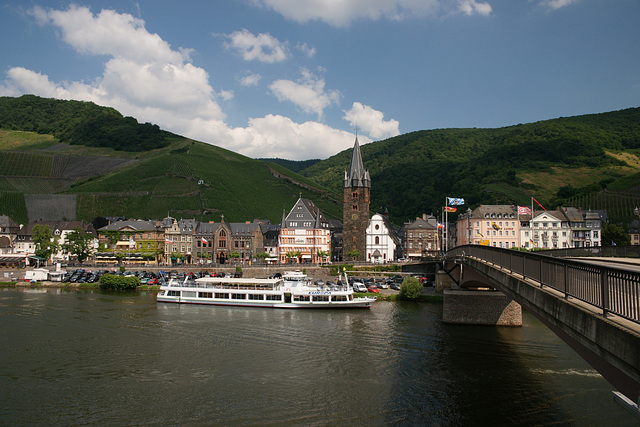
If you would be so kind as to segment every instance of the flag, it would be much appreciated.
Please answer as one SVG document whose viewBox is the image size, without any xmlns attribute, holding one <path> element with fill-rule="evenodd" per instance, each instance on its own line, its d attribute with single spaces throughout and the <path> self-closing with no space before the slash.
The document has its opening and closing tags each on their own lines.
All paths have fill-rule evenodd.
<svg viewBox="0 0 640 427">
<path fill-rule="evenodd" d="M 201 239 L 203 244 L 207 244 L 208 242 L 206 238 L 202 237 L 202 239 Z"/>
<path fill-rule="evenodd" d="M 443 209 L 445 209 L 445 211 L 450 212 L 456 212 L 458 208 L 447 206 Z"/>
<path fill-rule="evenodd" d="M 444 228 L 444 225 L 440 223 L 438 223 L 438 228 Z"/>
<path fill-rule="evenodd" d="M 172 242 L 169 238 L 165 238 L 165 243 L 172 243 Z"/>
<path fill-rule="evenodd" d="M 481 231 L 477 231 L 477 233 L 480 237 L 484 237 L 485 236 L 481 233 L 479 232 Z"/>
<path fill-rule="evenodd" d="M 455 198 L 447 197 L 447 204 L 450 206 L 457 206 L 464 205 L 464 203 L 465 203 L 463 198 Z"/>
<path fill-rule="evenodd" d="M 532 211 L 530 207 L 522 206 L 518 206 L 518 214 L 521 215 L 531 215 L 532 213 Z"/>
<path fill-rule="evenodd" d="M 494 222 L 492 222 L 492 226 L 495 230 L 499 230 L 502 228 L 500 227 Z"/>
<path fill-rule="evenodd" d="M 538 204 L 545 212 L 546 210 L 536 199 L 532 197 L 532 200 L 536 202 L 536 204 Z"/>
</svg>

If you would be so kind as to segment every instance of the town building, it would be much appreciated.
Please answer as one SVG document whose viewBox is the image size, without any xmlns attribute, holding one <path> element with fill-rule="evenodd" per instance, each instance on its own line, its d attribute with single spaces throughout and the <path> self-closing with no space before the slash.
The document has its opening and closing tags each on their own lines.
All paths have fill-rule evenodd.
<svg viewBox="0 0 640 427">
<path fill-rule="evenodd" d="M 4 254 L 13 253 L 13 246 L 19 230 L 22 228 L 16 222 L 7 215 L 0 215 L 0 254 Z"/>
<path fill-rule="evenodd" d="M 231 235 L 231 251 L 236 259 L 241 263 L 248 264 L 252 263 L 255 255 L 263 252 L 264 245 L 262 231 L 260 225 L 257 221 L 251 222 L 247 222 L 243 223 L 230 223 Z"/>
<path fill-rule="evenodd" d="M 320 210 L 311 200 L 300 197 L 287 216 L 283 212 L 278 245 L 280 262 L 283 264 L 288 263 L 321 263 L 329 260 L 331 255 L 331 236 L 329 223 Z"/>
<path fill-rule="evenodd" d="M 424 256 L 434 255 L 443 249 L 440 243 L 438 222 L 435 216 L 424 214 L 422 217 L 417 217 L 415 221 L 406 222 L 403 226 L 401 230 L 403 246 L 403 257 L 409 259 L 420 259 Z"/>
<path fill-rule="evenodd" d="M 157 263 L 163 259 L 164 251 L 164 227 L 161 222 L 154 220 L 117 220 L 97 230 L 98 238 L 98 245 L 95 257 L 96 262 L 110 264 L 117 264 L 119 259 L 129 264 L 152 262 Z"/>
<path fill-rule="evenodd" d="M 388 216 L 376 213 L 371 218 L 366 233 L 366 253 L 367 261 L 377 264 L 391 262 L 396 259 L 397 251 L 402 245 L 397 232 L 389 220 Z"/>
<path fill-rule="evenodd" d="M 366 231 L 369 224 L 370 198 L 371 181 L 369 173 L 364 167 L 357 137 L 356 136 L 351 161 L 348 170 L 345 171 L 343 183 L 343 228 L 342 235 L 343 259 L 352 259 L 355 261 L 366 261 Z M 349 256 L 348 254 L 357 254 L 357 256 Z"/>
<path fill-rule="evenodd" d="M 193 260 L 193 235 L 198 223 L 195 219 L 183 219 L 177 220 L 174 218 L 168 217 L 163 220 L 164 227 L 164 259 L 165 263 L 185 263 L 190 264 Z M 167 227 L 170 222 L 171 224 Z"/>
<path fill-rule="evenodd" d="M 465 212 L 459 215 L 456 225 L 456 245 L 476 244 L 497 247 L 510 248 L 519 247 L 521 239 L 520 234 L 520 221 L 517 206 L 511 205 L 481 205 L 473 210 L 469 209 Z"/>
</svg>

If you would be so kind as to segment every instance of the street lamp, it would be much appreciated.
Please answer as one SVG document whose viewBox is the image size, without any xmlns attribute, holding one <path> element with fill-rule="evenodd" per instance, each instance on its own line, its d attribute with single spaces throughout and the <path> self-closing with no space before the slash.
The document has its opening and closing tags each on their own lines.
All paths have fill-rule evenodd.
<svg viewBox="0 0 640 427">
<path fill-rule="evenodd" d="M 640 208 L 639 208 L 636 206 L 633 211 L 636 216 L 638 217 L 638 221 L 636 225 L 636 233 L 640 234 Z"/>
</svg>

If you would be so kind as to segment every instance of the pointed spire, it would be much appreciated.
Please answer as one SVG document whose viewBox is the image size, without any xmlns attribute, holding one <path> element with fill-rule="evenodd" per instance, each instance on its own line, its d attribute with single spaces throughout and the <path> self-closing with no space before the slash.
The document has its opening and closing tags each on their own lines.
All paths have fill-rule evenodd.
<svg viewBox="0 0 640 427">
<path fill-rule="evenodd" d="M 370 187 L 371 185 L 369 174 L 364 168 L 358 139 L 356 135 L 352 156 L 348 171 L 345 171 L 344 187 Z"/>
</svg>

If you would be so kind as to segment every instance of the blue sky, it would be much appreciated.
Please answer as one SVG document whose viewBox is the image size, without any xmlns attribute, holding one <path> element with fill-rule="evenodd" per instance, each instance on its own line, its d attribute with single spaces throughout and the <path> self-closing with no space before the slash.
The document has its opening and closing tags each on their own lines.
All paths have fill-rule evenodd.
<svg viewBox="0 0 640 427">
<path fill-rule="evenodd" d="M 278 157 L 297 160 L 326 158 L 352 146 L 356 130 L 361 144 L 423 129 L 480 127 L 493 128 L 559 117 L 603 112 L 640 106 L 640 2 L 636 0 L 230 0 L 195 1 L 141 0 L 80 1 L 73 3 L 58 1 L 0 2 L 0 96 L 17 96 L 30 93 L 45 97 L 87 100 L 114 108 L 141 121 L 157 123 L 161 128 L 252 157 Z"/>
</svg>

